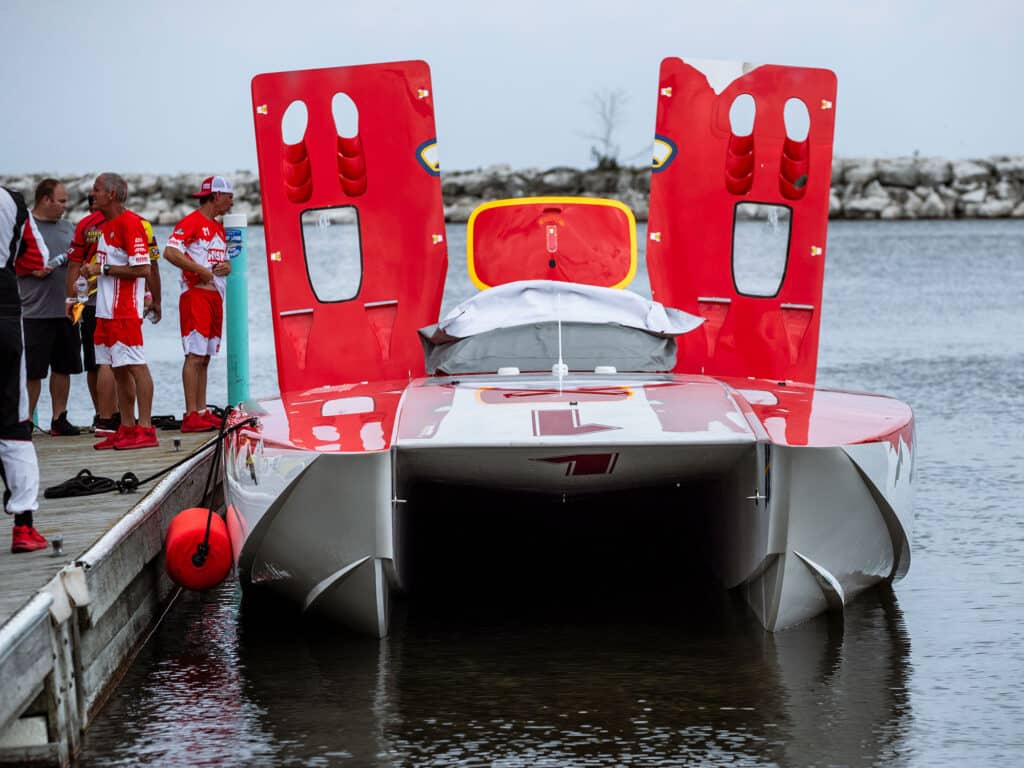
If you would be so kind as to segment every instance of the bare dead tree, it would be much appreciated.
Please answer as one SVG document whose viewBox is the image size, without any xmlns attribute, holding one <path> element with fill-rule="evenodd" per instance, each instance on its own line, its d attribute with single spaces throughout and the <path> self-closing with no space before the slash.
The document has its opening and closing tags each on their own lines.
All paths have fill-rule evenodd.
<svg viewBox="0 0 1024 768">
<path fill-rule="evenodd" d="M 615 141 L 615 135 L 624 120 L 629 93 L 622 89 L 604 89 L 592 93 L 588 106 L 597 126 L 597 132 L 581 134 L 586 138 L 596 143 L 591 148 L 591 155 L 599 170 L 614 170 L 619 168 L 619 159 L 620 147 Z"/>
</svg>

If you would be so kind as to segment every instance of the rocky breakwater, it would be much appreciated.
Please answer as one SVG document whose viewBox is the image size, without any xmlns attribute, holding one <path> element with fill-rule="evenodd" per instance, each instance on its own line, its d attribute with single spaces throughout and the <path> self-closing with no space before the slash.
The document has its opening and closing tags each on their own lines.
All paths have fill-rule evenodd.
<svg viewBox="0 0 1024 768">
<path fill-rule="evenodd" d="M 829 216 L 838 219 L 1024 218 L 1024 156 L 1001 156 L 984 159 L 954 161 L 937 158 L 848 159 L 838 158 L 834 161 Z M 506 165 L 479 170 L 441 173 L 447 220 L 465 221 L 475 206 L 486 200 L 533 195 L 580 195 L 615 198 L 629 205 L 639 220 L 647 220 L 650 179 L 649 168 L 623 168 L 616 170 L 581 170 L 566 168 L 514 170 Z"/>
<path fill-rule="evenodd" d="M 830 219 L 1024 218 L 1024 156 L 997 156 L 983 159 L 957 160 L 916 157 L 879 159 L 835 158 L 830 201 Z M 446 221 L 464 223 L 477 205 L 490 200 L 541 195 L 610 197 L 626 203 L 641 221 L 647 220 L 651 173 L 649 168 L 621 168 L 614 170 L 581 170 L 568 167 L 516 169 L 503 164 L 482 169 L 443 172 L 441 178 Z M 159 225 L 174 224 L 195 207 L 190 195 L 198 189 L 204 174 L 125 174 L 129 187 L 129 207 Z M 234 212 L 246 214 L 253 225 L 263 222 L 258 178 L 251 170 L 226 174 L 236 187 Z M 65 182 L 69 191 L 69 217 L 75 222 L 85 214 L 85 200 L 96 174 L 77 176 L 51 174 Z M 36 183 L 48 174 L 0 175 L 1 184 L 20 190 L 30 201 Z"/>
<path fill-rule="evenodd" d="M 1024 156 L 1000 156 L 986 159 L 950 161 L 936 158 L 838 159 L 834 160 L 830 208 L 830 218 L 859 219 L 1024 218 Z"/>
<path fill-rule="evenodd" d="M 129 191 L 127 206 L 156 225 L 173 225 L 196 208 L 196 202 L 190 195 L 200 189 L 201 183 L 208 174 L 198 173 L 164 174 L 141 173 L 137 174 L 125 173 L 124 177 L 128 184 Z M 31 205 L 37 183 L 48 176 L 62 181 L 67 187 L 69 200 L 67 217 L 75 223 L 87 213 L 87 197 L 98 174 L 74 175 L 55 173 L 37 173 L 17 175 L 0 175 L 0 184 L 20 191 Z M 235 190 L 235 202 L 232 212 L 246 214 L 252 224 L 262 223 L 259 183 L 256 174 L 250 171 L 239 171 L 225 176 L 231 180 Z"/>
</svg>

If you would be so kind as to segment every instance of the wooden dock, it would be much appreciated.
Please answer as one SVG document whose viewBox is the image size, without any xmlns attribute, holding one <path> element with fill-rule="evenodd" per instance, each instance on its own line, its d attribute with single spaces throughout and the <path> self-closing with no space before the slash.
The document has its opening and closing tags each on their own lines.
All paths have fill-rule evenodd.
<svg viewBox="0 0 1024 768">
<path fill-rule="evenodd" d="M 67 765 L 79 745 L 81 733 L 102 705 L 175 589 L 162 570 L 162 537 L 171 518 L 181 509 L 201 504 L 214 451 L 203 451 L 168 473 L 124 495 L 118 492 L 45 500 L 43 490 L 72 478 L 82 469 L 116 481 L 130 470 L 141 480 L 188 457 L 210 439 L 214 433 L 185 434 L 159 430 L 160 447 L 128 451 L 94 451 L 95 436 L 57 437 L 37 433 L 34 440 L 40 467 L 40 497 L 34 525 L 49 541 L 62 536 L 62 555 L 51 549 L 12 554 L 8 545 L 12 520 L 8 516 L 0 545 L 0 727 L 0 764 Z"/>
<path fill-rule="evenodd" d="M 35 515 L 35 526 L 46 539 L 63 536 L 63 556 L 53 556 L 53 549 L 15 555 L 9 552 L 11 518 L 7 518 L 0 542 L 0 626 L 4 623 L 41 588 L 55 576 L 66 563 L 73 561 L 94 543 L 157 484 L 153 481 L 131 494 L 109 493 L 91 496 L 56 499 L 43 499 L 43 491 L 72 477 L 86 467 L 95 475 L 117 480 L 129 470 L 142 479 L 182 459 L 211 438 L 209 433 L 182 434 L 177 431 L 157 431 L 161 444 L 158 448 L 127 451 L 95 451 L 92 447 L 98 438 L 90 434 L 77 437 L 54 437 L 36 432 L 34 441 L 40 468 L 39 510 Z M 174 452 L 173 439 L 181 440 L 181 452 Z"/>
</svg>

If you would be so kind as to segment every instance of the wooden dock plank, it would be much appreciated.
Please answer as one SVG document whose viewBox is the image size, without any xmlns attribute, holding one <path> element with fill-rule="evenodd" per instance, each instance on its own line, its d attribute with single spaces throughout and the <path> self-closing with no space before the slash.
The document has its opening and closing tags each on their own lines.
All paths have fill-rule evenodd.
<svg viewBox="0 0 1024 768">
<path fill-rule="evenodd" d="M 46 538 L 63 535 L 63 556 L 52 556 L 52 550 L 13 554 L 9 550 L 11 518 L 7 517 L 0 541 L 0 581 L 5 587 L 0 593 L 0 627 L 66 564 L 78 558 L 152 489 L 160 479 L 151 481 L 129 495 L 114 492 L 90 496 L 55 499 L 43 499 L 43 491 L 74 476 L 85 467 L 95 475 L 118 480 L 125 472 L 132 471 L 141 479 L 184 458 L 211 438 L 213 433 L 183 434 L 177 431 L 158 430 L 160 447 L 127 451 L 95 451 L 92 447 L 98 438 L 90 434 L 74 437 L 54 437 L 36 432 L 34 440 L 40 467 L 40 486 L 39 509 L 35 516 L 35 526 Z M 181 452 L 174 452 L 173 439 L 181 439 Z"/>
</svg>

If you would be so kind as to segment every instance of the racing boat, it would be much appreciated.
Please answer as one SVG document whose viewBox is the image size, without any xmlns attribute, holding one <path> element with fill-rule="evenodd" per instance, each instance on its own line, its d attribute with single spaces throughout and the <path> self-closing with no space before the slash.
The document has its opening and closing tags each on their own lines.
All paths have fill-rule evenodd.
<svg viewBox="0 0 1024 768">
<path fill-rule="evenodd" d="M 828 70 L 666 59 L 661 64 L 646 249 L 651 300 L 625 289 L 638 272 L 637 228 L 630 208 L 610 199 L 547 197 L 492 201 L 475 210 L 467 226 L 467 266 L 477 293 L 440 318 L 447 254 L 429 68 L 418 61 L 258 75 L 252 87 L 280 396 L 245 404 L 232 418 L 258 420 L 226 437 L 225 481 L 228 528 L 242 585 L 270 589 L 300 607 L 372 636 L 388 633 L 391 592 L 410 589 L 410 573 L 435 507 L 422 501 L 427 487 L 499 500 L 549 498 L 586 505 L 612 495 L 660 506 L 663 521 L 686 517 L 686 535 L 724 587 L 740 595 L 766 630 L 781 630 L 828 610 L 840 611 L 859 591 L 904 576 L 911 558 L 914 421 L 910 407 L 885 397 L 815 387 L 830 182 L 836 80 Z M 771 217 L 779 244 L 774 263 L 763 264 L 740 223 L 747 214 Z M 518 522 L 515 513 L 494 521 L 485 505 L 478 513 L 492 534 L 460 545 L 484 551 Z M 646 525 L 625 504 L 619 526 Z M 748 126 L 736 115 L 744 100 L 754 106 Z M 677 535 L 670 526 L 648 532 L 652 540 Z M 521 568 L 538 568 L 526 550 Z M 300 112 L 300 130 L 287 122 Z"/>
</svg>

